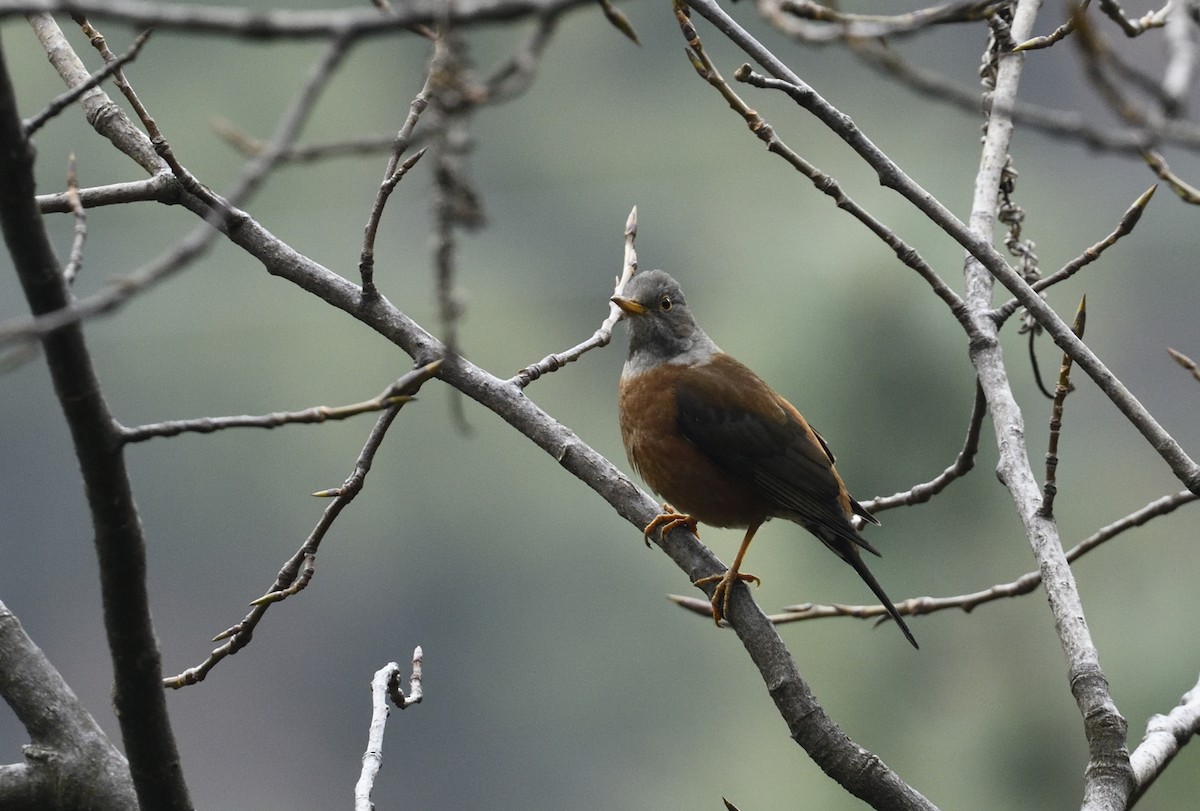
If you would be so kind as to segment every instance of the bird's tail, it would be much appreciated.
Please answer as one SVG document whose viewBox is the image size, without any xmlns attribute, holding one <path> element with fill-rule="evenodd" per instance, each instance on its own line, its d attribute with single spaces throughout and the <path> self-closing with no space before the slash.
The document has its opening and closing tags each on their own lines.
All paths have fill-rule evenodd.
<svg viewBox="0 0 1200 811">
<path fill-rule="evenodd" d="M 880 601 L 894 620 L 906 638 L 916 650 L 919 646 L 900 614 L 870 570 L 868 569 L 856 547 L 843 541 L 841 549 L 834 549 L 845 561 L 851 565 Z"/>
</svg>

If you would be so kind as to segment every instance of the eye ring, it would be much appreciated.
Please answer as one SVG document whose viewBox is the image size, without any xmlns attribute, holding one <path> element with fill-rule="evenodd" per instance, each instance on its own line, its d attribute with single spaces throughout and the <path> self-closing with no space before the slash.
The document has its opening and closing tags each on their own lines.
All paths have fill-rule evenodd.
<svg viewBox="0 0 1200 811">
<path fill-rule="evenodd" d="M 660 300 L 660 309 L 665 312 L 670 311 L 672 308 L 673 304 L 669 296 L 663 296 Z"/>
</svg>

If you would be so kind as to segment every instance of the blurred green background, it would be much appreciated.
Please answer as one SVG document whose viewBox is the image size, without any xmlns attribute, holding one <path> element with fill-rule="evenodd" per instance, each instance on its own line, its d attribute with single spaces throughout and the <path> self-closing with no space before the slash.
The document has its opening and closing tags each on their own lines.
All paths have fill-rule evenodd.
<svg viewBox="0 0 1200 811">
<path fill-rule="evenodd" d="M 694 593 L 680 572 L 594 494 L 489 412 L 468 401 L 469 435 L 454 430 L 447 389 L 431 382 L 393 428 L 362 493 L 324 542 L 310 589 L 270 611 L 252 646 L 169 700 L 193 797 L 201 809 L 349 808 L 366 738 L 371 673 L 424 647 L 426 702 L 391 719 L 374 797 L 380 808 L 719 809 L 723 795 L 743 809 L 860 808 L 793 744 L 735 636 L 670 605 L 666 593 Z M 624 5 L 644 44 L 635 48 L 589 7 L 564 18 L 531 90 L 516 102 L 477 113 L 472 164 L 490 224 L 460 239 L 458 282 L 468 305 L 460 336 L 467 357 L 500 376 L 587 338 L 605 316 L 628 211 L 639 206 L 641 267 L 665 267 L 681 280 L 706 331 L 795 402 L 831 442 L 850 488 L 860 500 L 905 489 L 942 471 L 961 447 L 974 388 L 963 335 L 938 299 L 880 243 L 765 149 L 690 68 L 668 3 Z M 790 625 L 781 632 L 819 699 L 848 733 L 943 808 L 1029 809 L 1077 806 L 1088 751 L 1042 592 L 911 622 L 923 650 L 914 653 L 895 630 L 848 619 Z M 408 368 L 411 360 L 356 322 L 265 272 L 236 248 L 220 242 L 204 261 L 86 330 L 109 402 L 122 423 L 295 409 L 367 399 Z M 307 494 L 344 480 L 373 420 L 149 441 L 127 455 L 149 540 L 154 616 L 168 674 L 199 663 L 309 532 L 324 505 Z M 117 736 L 89 525 L 72 452 L 42 361 L 1 377 L 0 594 L 112 736 Z M 1193 456 L 1200 443 L 1198 384 L 1166 356 L 1167 345 L 1200 358 L 1196 213 L 1162 189 L 1136 231 L 1048 300 L 1066 314 L 1088 293 L 1088 342 Z M 1197 680 L 1200 555 L 1192 507 L 1111 542 L 1075 566 L 1092 634 L 1135 746 L 1151 713 L 1168 711 Z M 210 128 L 218 115 L 266 138 L 320 51 L 317 44 L 264 44 L 158 32 L 127 73 L 183 162 L 216 190 L 232 184 L 243 162 Z M 988 422 L 975 472 L 928 505 L 885 513 L 870 538 L 886 555 L 872 567 L 893 598 L 972 592 L 1030 571 L 1034 560 L 994 472 L 995 441 Z M 931 192 L 965 218 L 979 149 L 979 117 L 935 105 L 867 70 L 837 48 L 801 49 L 771 32 L 744 3 L 734 13 Z M 1104 236 L 1153 178 L 1140 163 L 1020 128 L 1013 148 L 1026 233 L 1049 272 Z M 1089 381 L 1077 374 L 1060 449 L 1058 517 L 1068 545 L 1181 485 Z M 282 168 L 246 207 L 263 225 L 307 255 L 354 280 L 365 219 L 386 159 L 380 156 Z M 317 107 L 303 142 L 395 131 L 422 82 L 427 43 L 410 35 L 360 44 Z M 788 144 L 830 174 L 958 286 L 963 252 L 875 179 L 849 150 L 781 95 L 742 89 Z M 386 296 L 429 329 L 439 331 L 432 285 L 428 166 L 417 166 L 391 198 L 377 246 L 377 281 Z M 796 526 L 775 521 L 759 534 L 746 568 L 767 577 L 754 596 L 767 611 L 798 601 L 864 603 L 870 596 L 851 571 Z M 149 203 L 91 210 L 81 295 L 139 267 L 196 226 L 193 214 Z M 532 399 L 625 469 L 613 402 L 626 338 L 529 387 Z M 140 177 L 70 109 L 38 135 L 40 190 L 60 190 L 68 152 L 77 153 L 84 186 Z M 1021 98 L 1104 117 L 1066 45 L 1029 55 Z M 898 46 L 911 59 L 973 87 L 985 30 L 949 27 Z M 25 116 L 63 89 L 20 19 L 0 27 Z M 1038 475 L 1051 405 L 1034 388 L 1022 338 L 1009 328 L 1005 346 Z M 1187 748 L 1139 806 L 1145 810 L 1195 808 L 1197 752 Z M 527 22 L 468 34 L 481 72 L 505 57 L 529 30 Z M 6 707 L 0 709 L 0 761 L 17 761 L 26 736 Z M 0 260 L 0 318 L 26 313 L 7 256 Z M 727 76 L 744 60 L 702 23 L 699 32 Z M 703 540 L 729 560 L 740 533 L 707 529 Z M 1168 149 L 1172 167 L 1194 182 L 1200 170 L 1195 156 Z M 65 258 L 72 222 L 55 215 L 47 221 Z M 133 34 L 110 24 L 101 28 L 119 53 Z M 1059 354 L 1042 342 L 1042 368 L 1053 375 Z M 90 66 L 99 63 L 77 31 L 68 34 Z M 1137 46 L 1152 67 L 1157 40 Z"/>
</svg>

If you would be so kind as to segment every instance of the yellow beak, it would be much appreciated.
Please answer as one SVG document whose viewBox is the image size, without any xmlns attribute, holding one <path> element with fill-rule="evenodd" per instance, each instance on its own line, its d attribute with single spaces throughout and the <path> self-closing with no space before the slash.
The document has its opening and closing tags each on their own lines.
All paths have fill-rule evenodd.
<svg viewBox="0 0 1200 811">
<path fill-rule="evenodd" d="M 614 296 L 609 300 L 625 313 L 629 315 L 641 315 L 647 313 L 647 308 L 635 300 L 619 296 Z"/>
</svg>

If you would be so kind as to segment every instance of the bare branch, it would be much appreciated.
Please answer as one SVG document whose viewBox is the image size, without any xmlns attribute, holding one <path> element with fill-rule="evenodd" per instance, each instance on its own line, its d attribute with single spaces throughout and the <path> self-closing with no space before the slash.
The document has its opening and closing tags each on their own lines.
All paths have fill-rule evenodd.
<svg viewBox="0 0 1200 811">
<path fill-rule="evenodd" d="M 362 758 L 363 765 L 355 789 L 355 811 L 373 811 L 374 807 L 371 797 L 376 776 L 382 767 L 382 757 L 383 739 L 389 714 L 388 699 L 396 706 L 402 710 L 422 700 L 422 675 L 423 653 L 421 646 L 416 646 L 413 655 L 409 697 L 405 697 L 399 686 L 401 676 L 400 665 L 392 661 L 375 673 L 372 683 L 372 711 L 367 748 Z"/>
<path fill-rule="evenodd" d="M 1147 164 L 1154 172 L 1155 176 L 1162 180 L 1182 201 L 1192 205 L 1200 205 L 1200 189 L 1184 180 L 1171 170 L 1162 154 L 1158 150 L 1148 149 L 1143 152 L 1143 158 Z"/>
<path fill-rule="evenodd" d="M 30 137 L 49 120 L 77 101 L 86 93 L 96 87 L 123 67 L 135 59 L 150 36 L 151 31 L 145 31 L 136 38 L 128 50 L 120 56 L 108 61 L 103 69 L 89 77 L 87 81 L 58 96 L 40 113 L 24 122 L 25 137 Z"/>
<path fill-rule="evenodd" d="M 480 228 L 485 222 L 482 200 L 470 171 L 468 158 L 473 146 L 469 128 L 473 113 L 486 97 L 486 88 L 478 84 L 472 73 L 466 41 L 454 27 L 444 26 L 430 62 L 430 77 L 435 86 L 432 98 L 433 191 L 429 202 L 433 224 L 432 251 L 435 290 L 442 340 L 449 354 L 458 355 L 462 350 L 458 327 L 465 312 L 465 302 L 457 286 L 458 231 Z M 450 389 L 450 415 L 457 429 L 465 434 L 470 432 L 462 392 Z"/>
<path fill-rule="evenodd" d="M 822 172 L 785 144 L 776 134 L 774 128 L 740 98 L 727 83 L 705 51 L 684 7 L 676 3 L 676 18 L 687 44 L 687 55 L 698 75 L 720 92 L 731 108 L 741 116 L 749 128 L 766 146 L 769 151 L 780 156 L 809 179 L 818 190 L 831 197 L 837 206 L 854 216 L 891 249 L 901 261 L 919 274 L 965 326 L 965 311 L 962 300 L 940 277 L 918 252 L 846 194 L 838 182 Z M 756 86 L 786 89 L 789 85 L 775 82 L 752 71 L 744 64 L 735 74 L 736 79 Z"/>
<path fill-rule="evenodd" d="M 595 0 L 458 0 L 449 6 L 442 0 L 409 0 L 394 7 L 389 14 L 381 14 L 375 8 L 358 8 L 343 10 L 300 11 L 173 3 L 157 3 L 146 0 L 3 0 L 0 4 L 0 18 L 27 13 L 78 13 L 97 19 L 106 19 L 140 28 L 177 29 L 194 34 L 214 34 L 258 40 L 320 38 L 379 35 L 400 30 L 413 30 L 414 26 L 466 22 L 477 23 L 498 22 L 563 11 L 584 6 L 591 7 Z"/>
<path fill-rule="evenodd" d="M 411 400 L 423 383 L 438 373 L 443 363 L 436 360 L 417 367 L 401 378 L 391 388 L 393 396 L 401 400 L 386 409 L 379 417 L 355 463 L 352 473 L 340 487 L 317 492 L 314 496 L 333 498 L 315 527 L 298 550 L 283 566 L 267 593 L 251 602 L 252 608 L 242 621 L 217 635 L 213 641 L 223 641 L 203 662 L 163 681 L 165 687 L 177 689 L 201 682 L 219 662 L 248 645 L 252 639 L 254 631 L 271 604 L 282 601 L 304 589 L 314 574 L 315 558 L 321 542 L 340 513 L 361 491 L 375 455 L 392 423 L 405 403 Z"/>
<path fill-rule="evenodd" d="M 979 606 L 993 601 L 1026 595 L 1035 591 L 1042 583 L 1041 572 L 1031 571 L 1012 581 L 994 585 L 980 591 L 945 597 L 912 597 L 894 604 L 903 616 L 921 616 L 948 610 L 957 610 L 969 613 Z M 1098 530 L 1065 553 L 1066 560 L 1073 563 L 1091 551 L 1127 531 L 1145 524 L 1155 518 L 1169 514 L 1187 504 L 1200 500 L 1199 496 L 1187 490 L 1153 500 L 1136 511 Z M 772 623 L 781 624 L 833 617 L 846 617 L 887 619 L 887 609 L 880 604 L 866 605 L 825 604 L 805 603 L 783 607 L 782 613 L 767 615 Z M 682 607 L 711 621 L 711 603 L 706 599 L 671 594 L 668 598 Z"/>
<path fill-rule="evenodd" d="M 627 16 L 609 0 L 599 0 L 600 5 L 606 19 L 616 28 L 636 45 L 642 44 L 637 34 Z"/>
<path fill-rule="evenodd" d="M 262 150 L 244 167 L 240 177 L 226 195 L 231 205 L 242 205 L 254 194 L 270 172 L 283 162 L 283 157 L 294 145 L 323 92 L 355 43 L 350 36 L 341 36 L 331 39 L 321 57 L 314 62 L 304 83 L 282 116 L 274 134 Z"/>
<path fill-rule="evenodd" d="M 977 380 L 974 399 L 966 436 L 963 446 L 953 463 L 931 481 L 915 485 L 908 490 L 885 497 L 878 497 L 861 503 L 869 512 L 875 513 L 901 506 L 910 506 L 926 502 L 946 488 L 950 483 L 963 476 L 973 468 L 979 445 L 983 419 L 987 412 L 987 400 Z"/>
<path fill-rule="evenodd" d="M 552 354 L 523 369 L 507 382 L 522 389 L 545 374 L 551 373 L 576 360 L 590 350 L 606 346 L 611 340 L 614 327 L 623 318 L 623 313 L 617 305 L 610 302 L 608 315 L 596 332 L 587 340 L 563 352 Z M 624 235 L 624 252 L 621 273 L 617 276 L 613 296 L 620 295 L 626 283 L 636 274 L 638 267 L 637 257 L 634 245 L 637 233 L 637 209 L 634 205 L 626 221 Z"/>
<path fill-rule="evenodd" d="M 249 427 L 271 429 L 285 425 L 322 423 L 332 420 L 340 420 L 406 403 L 414 398 L 406 394 L 397 394 L 402 387 L 402 381 L 397 381 L 375 398 L 355 404 L 334 407 L 316 406 L 293 412 L 274 412 L 266 415 L 248 416 L 208 417 L 189 420 L 168 421 L 129 428 L 121 427 L 121 435 L 126 443 L 142 442 L 155 437 L 170 437 L 185 433 L 213 433 L 224 429 Z"/>
<path fill-rule="evenodd" d="M 169 170 L 167 165 L 157 154 L 148 137 L 133 122 L 119 105 L 112 101 L 106 93 L 98 87 L 93 87 L 82 95 L 79 101 L 88 122 L 100 134 L 152 176 Z M 28 20 L 52 65 L 68 87 L 73 88 L 87 83 L 90 77 L 89 72 L 52 16 L 48 12 L 28 15 Z M 4 10 L 0 4 L 0 14 Z M 118 65 L 114 71 L 122 69 Z"/>
<path fill-rule="evenodd" d="M 1146 732 L 1141 742 L 1131 754 L 1130 758 L 1135 777 L 1136 787 L 1130 804 L 1135 803 L 1164 771 L 1185 744 L 1200 734 L 1200 681 L 1182 696 L 1179 704 L 1166 715 L 1155 714 L 1148 720 Z"/>
<path fill-rule="evenodd" d="M 1030 51 L 1050 47 L 1073 32 L 1079 23 L 1079 19 L 1083 15 L 1090 4 L 1090 0 L 1081 0 L 1073 10 L 1066 23 L 1061 25 L 1048 35 L 1035 37 L 1020 43 L 1013 48 L 1013 52 Z"/>
<path fill-rule="evenodd" d="M 81 329 L 77 324 L 63 327 L 42 343 L 57 398 L 69 427 L 91 514 L 106 633 L 114 671 L 113 702 L 141 807 L 183 811 L 192 809 L 161 685 L 161 661 L 150 612 L 146 576 L 146 543 L 115 426 Z M 67 307 L 71 297 L 34 199 L 33 150 L 24 135 L 6 65 L 0 57 L 0 225 L 32 314 L 40 315 Z"/>
<path fill-rule="evenodd" d="M 1180 352 L 1171 348 L 1166 348 L 1169 355 L 1180 365 L 1189 371 L 1195 379 L 1200 380 L 1200 367 L 1189 357 Z"/>
<path fill-rule="evenodd" d="M 170 205 L 179 201 L 182 190 L 168 169 L 147 179 L 81 189 L 77 193 L 80 204 L 84 209 L 137 202 L 158 202 Z M 64 213 L 73 211 L 68 193 L 63 192 L 40 195 L 36 198 L 41 213 Z"/>
<path fill-rule="evenodd" d="M 63 269 L 63 276 L 68 285 L 72 284 L 82 266 L 83 258 L 83 249 L 87 236 L 87 217 L 80 200 L 75 156 L 72 152 L 68 160 L 66 183 L 67 187 L 66 194 L 75 221 L 72 244 L 67 262 Z"/>
<path fill-rule="evenodd" d="M 1027 307 L 1056 343 L 1068 353 L 1156 450 L 1179 480 L 1190 489 L 1200 492 L 1200 467 L 1091 350 L 1071 333 L 1069 326 L 1013 270 L 989 241 L 974 233 L 934 196 L 918 184 L 867 138 L 845 114 L 833 107 L 719 7 L 714 0 L 688 0 L 688 5 L 704 16 L 773 76 L 796 87 L 792 97 L 850 145 L 877 172 L 881 184 L 895 190 L 960 244 Z"/>
<path fill-rule="evenodd" d="M 1174 144 L 1193 149 L 1200 147 L 1200 129 L 1194 123 L 1180 120 L 1166 120 L 1153 127 L 1140 126 L 1129 128 L 1098 127 L 1080 112 L 1053 109 L 1018 101 L 1012 106 L 1012 119 L 1015 124 L 1059 137 L 1075 139 L 1090 148 L 1139 155 L 1151 143 Z M 897 52 L 872 42 L 856 40 L 848 43 L 865 63 L 875 69 L 884 77 L 900 83 L 914 91 L 969 112 L 977 112 L 988 104 L 976 91 L 951 82 L 935 72 L 919 68 L 906 62 Z"/>
<path fill-rule="evenodd" d="M 1168 2 L 1165 6 L 1157 11 L 1149 12 L 1136 20 L 1129 18 L 1116 0 L 1099 0 L 1099 9 L 1117 24 L 1128 37 L 1135 37 L 1152 28 L 1164 26 L 1172 4 Z"/>
<path fill-rule="evenodd" d="M 1001 0 L 969 0 L 928 7 L 897 15 L 875 15 L 846 13 L 809 0 L 774 0 L 763 4 L 764 12 L 776 27 L 804 42 L 822 44 L 840 40 L 874 39 L 915 34 L 937 25 L 979 21 L 993 14 L 997 8 L 1006 4 Z"/>
<path fill-rule="evenodd" d="M 364 241 L 359 263 L 364 298 L 370 298 L 379 295 L 374 283 L 374 244 L 383 211 L 392 192 L 411 166 L 425 153 L 422 149 L 414 158 L 402 163 L 400 159 L 409 146 L 413 136 L 413 130 L 429 103 L 433 87 L 433 56 L 421 89 L 410 103 L 408 114 L 392 141 L 392 151 L 385 170 L 383 179 L 375 198 L 364 229 Z M 439 41 L 435 41 L 434 52 L 442 46 Z"/>
<path fill-rule="evenodd" d="M 1070 375 L 1072 363 L 1069 355 L 1064 354 L 1061 364 L 1058 382 L 1055 389 L 1049 431 L 1049 436 L 1046 460 L 1046 474 L 1043 490 L 1042 504 L 1039 508 L 1040 515 L 1048 517 L 1053 515 L 1054 500 L 1057 492 L 1056 472 L 1058 463 L 1058 445 L 1061 431 L 1064 406 L 1066 397 L 1071 390 Z M 1086 321 L 1086 296 L 1084 295 L 1078 307 L 1072 328 L 1077 337 L 1083 338 Z"/>
<path fill-rule="evenodd" d="M 1051 286 L 1069 278 L 1084 267 L 1100 258 L 1103 252 L 1114 245 L 1118 240 L 1132 232 L 1158 186 L 1152 186 L 1140 195 L 1121 217 L 1117 226 L 1108 236 L 1088 248 L 1079 256 L 1069 262 L 1056 272 L 1033 282 L 1031 287 L 1039 293 Z M 1014 298 L 997 307 L 993 314 L 998 323 L 1004 323 L 1020 306 L 1019 301 Z"/>
<path fill-rule="evenodd" d="M 127 809 L 138 807 L 127 761 L 106 735 L 45 654 L 27 634 L 16 616 L 0 601 L 0 694 L 29 735 L 30 744 L 24 747 L 24 762 L 0 767 L 0 802 L 7 808 L 62 808 Z"/>
</svg>

